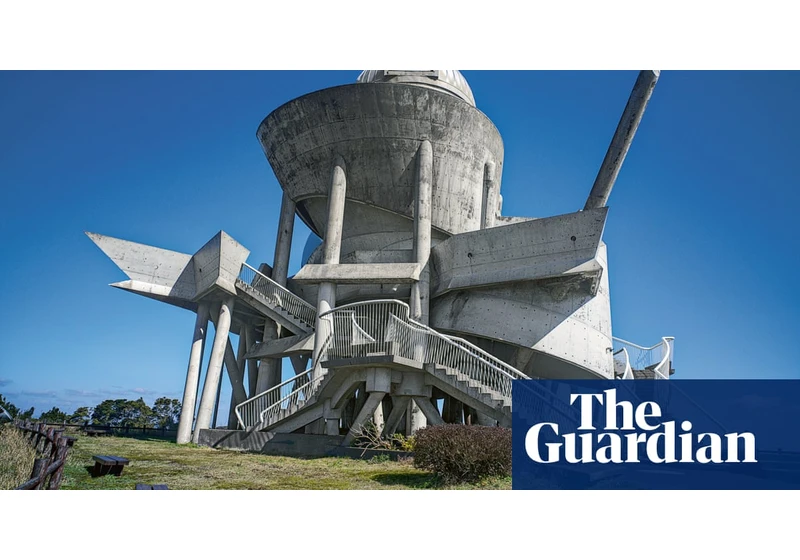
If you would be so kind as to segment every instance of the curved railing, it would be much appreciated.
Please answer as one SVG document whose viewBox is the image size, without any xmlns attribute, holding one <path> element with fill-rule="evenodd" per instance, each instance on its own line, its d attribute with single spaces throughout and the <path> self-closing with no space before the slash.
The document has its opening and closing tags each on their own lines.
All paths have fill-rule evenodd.
<svg viewBox="0 0 800 560">
<path fill-rule="evenodd" d="M 613 355 L 614 363 L 614 374 L 616 379 L 630 380 L 634 379 L 628 352 L 626 348 L 622 348 L 622 349 L 615 351 Z"/>
<path fill-rule="evenodd" d="M 243 262 L 238 278 L 243 283 L 257 291 L 274 305 L 284 309 L 302 321 L 313 329 L 315 324 L 317 311 L 315 307 L 257 270 Z"/>
<path fill-rule="evenodd" d="M 392 354 L 422 363 L 432 363 L 457 370 L 482 385 L 509 398 L 511 394 L 511 384 L 514 379 L 530 379 L 526 375 L 465 340 L 444 335 L 411 319 L 409 305 L 397 300 L 375 300 L 344 305 L 322 314 L 320 318 L 330 334 L 330 341 L 323 359 L 356 357 L 371 354 Z"/>
<path fill-rule="evenodd" d="M 674 337 L 662 337 L 661 342 L 650 347 L 644 347 L 616 337 L 612 337 L 616 345 L 615 356 L 622 350 L 625 350 L 629 363 L 634 370 L 649 370 L 654 372 L 656 379 L 669 379 L 674 348 Z"/>
</svg>

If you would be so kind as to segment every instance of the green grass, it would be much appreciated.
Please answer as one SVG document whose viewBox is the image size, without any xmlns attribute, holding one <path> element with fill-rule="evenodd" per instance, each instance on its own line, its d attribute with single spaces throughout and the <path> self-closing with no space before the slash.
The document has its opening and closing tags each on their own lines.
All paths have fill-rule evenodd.
<svg viewBox="0 0 800 560">
<path fill-rule="evenodd" d="M 136 483 L 153 484 L 167 484 L 170 489 L 425 489 L 442 488 L 465 489 L 511 489 L 511 477 L 487 480 L 477 484 L 443 487 L 432 474 L 414 468 L 409 460 L 403 461 L 360 460 L 344 458 L 327 458 L 305 459 L 254 454 L 189 445 L 180 445 L 155 438 L 137 437 L 79 437 L 69 455 L 61 489 L 134 489 Z M 117 455 L 130 459 L 130 463 L 119 478 L 111 475 L 92 479 L 87 469 L 93 466 L 92 455 Z"/>
</svg>

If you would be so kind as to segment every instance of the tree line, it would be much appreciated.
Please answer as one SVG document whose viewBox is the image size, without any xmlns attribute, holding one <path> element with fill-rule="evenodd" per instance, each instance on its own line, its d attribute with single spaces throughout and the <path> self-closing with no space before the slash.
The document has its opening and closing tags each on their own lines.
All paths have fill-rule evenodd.
<svg viewBox="0 0 800 560">
<path fill-rule="evenodd" d="M 141 396 L 138 400 L 116 399 L 107 399 L 93 407 L 79 407 L 72 414 L 61 411 L 58 407 L 54 407 L 36 417 L 34 406 L 24 412 L 0 394 L 0 404 L 12 417 L 23 420 L 35 420 L 41 422 L 56 424 L 65 423 L 124 427 L 155 428 L 173 429 L 177 427 L 181 410 L 181 404 L 179 400 L 166 397 L 157 398 L 152 407 L 146 404 Z"/>
</svg>

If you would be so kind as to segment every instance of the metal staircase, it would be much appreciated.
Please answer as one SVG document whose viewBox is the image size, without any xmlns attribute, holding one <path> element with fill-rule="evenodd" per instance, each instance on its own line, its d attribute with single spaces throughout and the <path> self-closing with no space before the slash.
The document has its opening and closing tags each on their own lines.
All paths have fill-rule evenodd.
<svg viewBox="0 0 800 560">
<path fill-rule="evenodd" d="M 314 331 L 314 327 L 317 311 L 315 307 L 257 270 L 244 263 L 235 282 L 238 296 L 251 306 L 290 331 L 296 334 L 309 334 Z"/>
<path fill-rule="evenodd" d="M 430 374 L 432 383 L 468 403 L 478 406 L 502 425 L 511 425 L 511 388 L 513 379 L 529 379 L 526 375 L 463 339 L 445 335 L 417 322 L 410 318 L 408 305 L 398 300 L 375 300 L 342 306 L 321 315 L 321 336 L 325 336 L 325 343 L 311 368 L 271 389 L 249 399 L 236 407 L 236 414 L 241 426 L 246 429 L 265 430 L 316 402 L 316 398 L 339 364 L 352 364 L 354 359 L 364 362 L 387 356 L 402 360 L 405 367 Z"/>
</svg>

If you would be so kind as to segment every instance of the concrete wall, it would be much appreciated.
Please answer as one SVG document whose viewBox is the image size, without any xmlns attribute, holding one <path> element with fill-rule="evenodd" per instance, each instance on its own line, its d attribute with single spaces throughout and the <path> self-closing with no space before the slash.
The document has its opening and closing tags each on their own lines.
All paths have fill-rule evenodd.
<svg viewBox="0 0 800 560">
<path fill-rule="evenodd" d="M 193 263 L 197 285 L 196 292 L 198 298 L 217 287 L 221 288 L 230 294 L 235 294 L 235 281 L 239 274 L 242 265 L 246 260 L 250 252 L 224 231 L 220 231 L 199 250 L 193 257 Z"/>
<path fill-rule="evenodd" d="M 435 329 L 503 342 L 521 348 L 535 351 L 526 362 L 527 374 L 544 377 L 585 377 L 588 372 L 608 378 L 613 376 L 612 344 L 609 290 L 605 244 L 600 244 L 596 258 L 603 271 L 598 279 L 589 275 L 576 275 L 568 279 L 560 278 L 452 291 L 432 301 L 431 326 Z M 559 362 L 535 360 L 535 353 L 548 354 Z M 596 285 L 596 294 L 592 296 L 592 289 Z"/>
<path fill-rule="evenodd" d="M 298 205 L 298 213 L 318 235 L 325 229 L 325 213 L 313 210 L 313 203 L 304 201 L 318 197 L 326 197 L 334 155 L 341 154 L 347 165 L 347 198 L 412 218 L 416 172 L 416 154 L 422 140 L 429 139 L 433 147 L 433 189 L 432 226 L 450 234 L 479 229 L 484 185 L 484 166 L 487 161 L 495 161 L 497 178 L 502 174 L 503 146 L 499 133 L 487 117 L 467 102 L 448 94 L 410 85 L 385 83 L 347 85 L 315 92 L 289 102 L 271 113 L 260 125 L 257 134 L 266 155 L 282 187 Z"/>
</svg>

